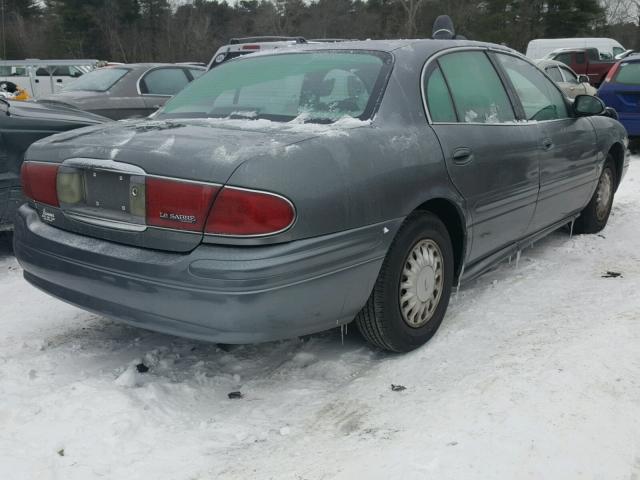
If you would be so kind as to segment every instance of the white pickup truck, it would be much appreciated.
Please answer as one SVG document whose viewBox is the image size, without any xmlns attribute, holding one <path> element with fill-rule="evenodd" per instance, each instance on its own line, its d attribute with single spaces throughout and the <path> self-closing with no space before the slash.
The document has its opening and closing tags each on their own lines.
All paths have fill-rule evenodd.
<svg viewBox="0 0 640 480">
<path fill-rule="evenodd" d="M 0 60 L 0 83 L 12 87 L 11 83 L 18 88 L 25 90 L 30 97 L 36 98 L 56 92 L 85 73 L 92 71 L 96 68 L 98 61 L 89 59 L 75 60 L 48 60 L 28 59 L 26 60 Z"/>
</svg>

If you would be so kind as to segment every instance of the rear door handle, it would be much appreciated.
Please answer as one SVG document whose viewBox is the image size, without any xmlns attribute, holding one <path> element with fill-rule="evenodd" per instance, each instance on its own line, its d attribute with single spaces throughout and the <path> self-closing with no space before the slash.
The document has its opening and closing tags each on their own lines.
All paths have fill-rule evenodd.
<svg viewBox="0 0 640 480">
<path fill-rule="evenodd" d="M 465 165 L 469 163 L 473 160 L 473 153 L 471 149 L 464 147 L 458 148 L 453 152 L 452 158 L 453 162 L 457 165 Z"/>
<path fill-rule="evenodd" d="M 548 151 L 552 149 L 554 145 L 552 139 L 550 138 L 546 138 L 542 140 L 542 146 L 545 151 Z"/>
</svg>

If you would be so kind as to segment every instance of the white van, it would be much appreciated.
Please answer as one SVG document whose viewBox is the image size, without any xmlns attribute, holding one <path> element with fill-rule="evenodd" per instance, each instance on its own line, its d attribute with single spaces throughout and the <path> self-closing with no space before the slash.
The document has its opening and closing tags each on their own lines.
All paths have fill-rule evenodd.
<svg viewBox="0 0 640 480">
<path fill-rule="evenodd" d="M 0 82 L 10 82 L 27 92 L 30 97 L 35 98 L 55 93 L 80 76 L 96 68 L 98 60 L 47 60 L 30 59 L 16 61 L 0 60 Z"/>
<path fill-rule="evenodd" d="M 308 42 L 302 37 L 258 36 L 260 37 L 232 38 L 227 45 L 220 47 L 216 52 L 206 68 L 209 70 L 219 65 L 228 60 L 244 55 L 257 52 L 262 51 L 294 46 L 299 44 L 316 43 L 320 42 Z"/>
<path fill-rule="evenodd" d="M 542 59 L 554 50 L 566 48 L 596 48 L 598 51 L 602 60 L 613 60 L 616 55 L 623 53 L 626 49 L 617 41 L 609 38 L 558 38 L 554 39 L 537 39 L 530 41 L 527 47 L 526 56 L 532 59 Z"/>
</svg>

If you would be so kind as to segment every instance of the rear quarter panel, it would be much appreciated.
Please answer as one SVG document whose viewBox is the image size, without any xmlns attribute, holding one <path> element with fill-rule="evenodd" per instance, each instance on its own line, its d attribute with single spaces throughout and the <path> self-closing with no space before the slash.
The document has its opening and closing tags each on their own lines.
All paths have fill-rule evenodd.
<svg viewBox="0 0 640 480">
<path fill-rule="evenodd" d="M 604 116 L 594 116 L 589 118 L 595 129 L 597 146 L 599 152 L 601 152 L 602 166 L 607 157 L 607 154 L 613 150 L 616 155 L 622 150 L 622 159 L 616 159 L 620 162 L 618 167 L 622 167 L 622 172 L 618 172 L 619 176 L 623 175 L 627 168 L 630 156 L 627 146 L 628 141 L 626 128 L 619 122 L 611 118 Z"/>
</svg>

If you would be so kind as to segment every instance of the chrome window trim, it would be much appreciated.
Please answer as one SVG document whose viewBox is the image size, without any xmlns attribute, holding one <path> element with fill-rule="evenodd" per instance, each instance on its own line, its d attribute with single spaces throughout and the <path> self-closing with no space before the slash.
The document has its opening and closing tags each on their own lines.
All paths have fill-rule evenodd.
<svg viewBox="0 0 640 480">
<path fill-rule="evenodd" d="M 579 77 L 571 68 L 567 66 L 563 65 L 558 65 L 558 67 L 565 82 L 565 83 L 569 83 L 575 85 L 580 85 L 581 83 L 579 81 Z M 575 77 L 571 79 L 567 79 L 566 75 L 566 71 L 570 73 Z M 575 80 L 576 83 L 574 83 L 570 80 Z"/>
<path fill-rule="evenodd" d="M 425 79 L 426 73 L 430 65 L 439 58 L 447 54 L 466 51 L 472 51 L 493 52 L 503 54 L 510 55 L 525 61 L 535 68 L 541 71 L 561 93 L 564 99 L 564 94 L 555 83 L 549 79 L 548 75 L 537 67 L 532 61 L 518 53 L 511 50 L 487 46 L 464 46 L 462 47 L 455 47 L 441 50 L 429 57 L 423 66 L 420 77 L 420 89 L 422 100 L 423 108 L 429 125 L 473 125 L 496 126 L 518 126 L 554 122 L 563 121 L 573 118 L 570 117 L 558 119 L 537 121 L 533 120 L 517 120 L 514 122 L 498 122 L 494 123 L 474 122 L 434 122 L 431 117 L 428 107 L 425 89 Z"/>
<path fill-rule="evenodd" d="M 123 231 L 134 232 L 142 232 L 148 230 L 148 225 L 144 224 L 137 224 L 129 222 L 125 222 L 88 215 L 81 214 L 73 211 L 65 211 L 61 209 L 63 215 L 76 221 L 102 227 L 112 228 Z"/>
</svg>

